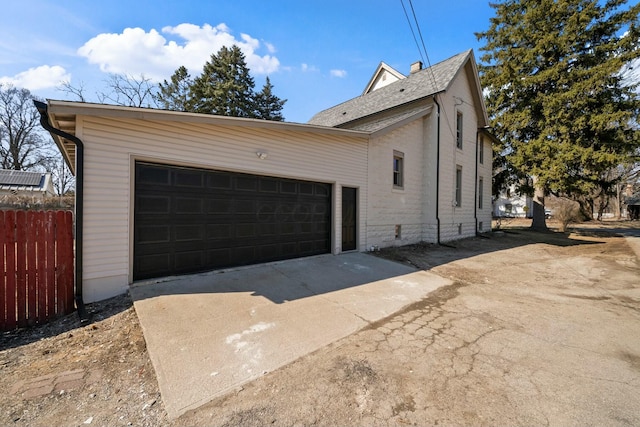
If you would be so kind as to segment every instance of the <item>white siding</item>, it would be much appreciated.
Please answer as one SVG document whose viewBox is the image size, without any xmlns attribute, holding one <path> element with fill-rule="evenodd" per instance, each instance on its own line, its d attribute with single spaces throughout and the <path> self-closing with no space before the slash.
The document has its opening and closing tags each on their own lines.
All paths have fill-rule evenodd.
<svg viewBox="0 0 640 427">
<path fill-rule="evenodd" d="M 144 160 L 179 165 L 234 171 L 332 183 L 334 187 L 332 240 L 334 253 L 339 253 L 341 244 L 341 185 L 359 188 L 359 248 L 364 249 L 364 228 L 367 211 L 367 137 L 325 135 L 308 132 L 184 123 L 84 116 L 78 118 L 77 134 L 85 144 L 84 264 L 83 275 L 85 298 L 89 302 L 109 297 L 125 291 L 132 279 L 134 160 Z M 263 161 L 256 154 L 257 150 L 269 154 Z"/>
<path fill-rule="evenodd" d="M 369 153 L 369 199 L 367 225 L 367 248 L 374 246 L 384 247 L 416 243 L 421 241 L 436 242 L 438 226 L 436 209 L 437 141 L 438 116 L 435 107 L 428 116 L 405 125 L 381 137 L 371 139 Z M 484 164 L 476 164 L 478 120 L 470 86 L 465 73 L 461 73 L 446 93 L 438 96 L 440 107 L 440 133 L 439 198 L 440 240 L 444 242 L 461 238 L 475 236 L 477 224 L 482 221 L 483 231 L 491 231 L 491 145 L 485 137 Z M 394 189 L 392 183 L 392 160 L 394 151 L 404 152 L 404 186 L 402 190 Z M 456 121 L 458 112 L 462 112 L 463 126 L 463 149 L 456 148 Z M 456 171 L 459 166 L 462 170 L 461 205 L 455 206 L 456 180 Z M 477 209 L 477 177 L 483 177 L 483 209 Z M 402 225 L 401 239 L 395 239 L 395 225 Z"/>
<path fill-rule="evenodd" d="M 484 154 L 483 163 L 478 165 L 478 176 L 483 178 L 484 183 L 483 196 L 483 208 L 477 210 L 477 219 L 478 223 L 482 222 L 482 232 L 487 232 L 491 231 L 492 210 L 492 150 L 490 138 L 484 137 L 482 139 L 484 147 Z"/>
<path fill-rule="evenodd" d="M 476 232 L 476 221 L 474 214 L 476 191 L 476 145 L 478 121 L 470 86 L 465 73 L 460 73 L 456 78 L 448 91 L 438 97 L 441 107 L 440 192 L 440 209 L 441 241 L 448 241 L 466 237 L 474 236 Z M 463 138 L 462 149 L 456 148 L 456 120 L 458 111 L 463 114 Z M 458 167 L 462 167 L 462 184 L 461 205 L 455 207 L 456 171 Z M 485 179 L 486 184 L 491 179 Z"/>
<path fill-rule="evenodd" d="M 423 167 L 424 155 L 423 136 L 424 131 L 423 118 L 394 130 L 381 137 L 372 139 L 370 143 L 369 156 L 369 187 L 370 191 L 367 224 L 367 247 L 376 246 L 383 247 L 415 243 L 423 240 L 423 205 L 424 181 Z M 393 161 L 394 151 L 403 153 L 403 189 L 396 189 L 393 185 Z M 401 225 L 401 239 L 395 239 L 395 225 Z"/>
</svg>

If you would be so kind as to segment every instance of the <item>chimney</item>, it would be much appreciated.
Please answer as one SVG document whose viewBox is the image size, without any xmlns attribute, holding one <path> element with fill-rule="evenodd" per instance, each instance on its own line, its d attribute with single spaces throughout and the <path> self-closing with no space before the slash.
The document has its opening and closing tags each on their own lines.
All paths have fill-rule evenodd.
<svg viewBox="0 0 640 427">
<path fill-rule="evenodd" d="M 415 73 L 421 70 L 423 65 L 421 61 L 418 61 L 411 64 L 410 73 L 411 74 Z"/>
</svg>

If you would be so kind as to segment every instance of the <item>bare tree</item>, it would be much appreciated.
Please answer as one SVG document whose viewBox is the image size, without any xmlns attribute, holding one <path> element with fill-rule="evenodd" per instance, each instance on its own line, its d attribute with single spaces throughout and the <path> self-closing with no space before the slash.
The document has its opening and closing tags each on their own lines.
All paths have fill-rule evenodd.
<svg viewBox="0 0 640 427">
<path fill-rule="evenodd" d="M 80 102 L 86 102 L 85 89 L 84 82 L 80 82 L 77 87 L 71 85 L 70 81 L 68 79 L 67 81 L 63 81 L 57 89 L 63 92 L 76 98 Z"/>
<path fill-rule="evenodd" d="M 44 166 L 45 172 L 50 172 L 52 181 L 55 191 L 58 196 L 63 196 L 73 191 L 75 186 L 75 177 L 72 175 L 63 158 L 59 155 L 48 160 Z"/>
<path fill-rule="evenodd" d="M 0 167 L 4 169 L 28 170 L 45 165 L 52 155 L 52 145 L 50 140 L 44 137 L 39 122 L 40 116 L 32 102 L 36 98 L 26 89 L 17 88 L 11 85 L 0 84 Z"/>
<path fill-rule="evenodd" d="M 146 77 L 142 74 L 138 77 L 126 74 L 111 74 L 106 81 L 107 87 L 111 91 L 107 92 L 98 92 L 97 97 L 101 103 L 112 104 L 135 107 L 150 107 L 155 104 L 155 93 L 158 87 L 153 83 L 151 79 Z"/>
<path fill-rule="evenodd" d="M 158 88 L 156 84 L 149 78 L 142 74 L 138 77 L 127 74 L 110 74 L 108 78 L 104 80 L 105 86 L 104 90 L 95 92 L 95 97 L 100 103 L 134 107 L 157 107 L 156 95 Z M 83 81 L 78 86 L 74 86 L 68 81 L 64 81 L 57 89 L 61 91 L 81 102 L 87 102 L 88 98 Z"/>
</svg>

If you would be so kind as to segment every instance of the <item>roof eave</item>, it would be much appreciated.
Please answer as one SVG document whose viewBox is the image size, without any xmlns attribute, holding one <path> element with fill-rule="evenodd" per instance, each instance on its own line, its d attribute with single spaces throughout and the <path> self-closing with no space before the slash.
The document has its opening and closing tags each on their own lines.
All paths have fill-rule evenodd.
<svg viewBox="0 0 640 427">
<path fill-rule="evenodd" d="M 282 129 L 325 134 L 367 137 L 368 133 L 359 131 L 316 125 L 274 121 L 193 113 L 133 107 L 127 107 L 103 104 L 94 104 L 52 100 L 48 100 L 50 114 L 54 118 L 60 115 L 89 116 L 114 117 L 142 120 L 169 121 L 192 123 L 200 123 L 227 126 L 236 126 L 252 128 Z"/>
</svg>

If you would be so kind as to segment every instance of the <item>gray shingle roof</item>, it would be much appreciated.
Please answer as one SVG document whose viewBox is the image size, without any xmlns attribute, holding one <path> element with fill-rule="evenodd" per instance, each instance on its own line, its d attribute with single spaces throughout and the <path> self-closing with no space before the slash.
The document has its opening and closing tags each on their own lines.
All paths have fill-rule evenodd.
<svg viewBox="0 0 640 427">
<path fill-rule="evenodd" d="M 320 112 L 313 116 L 307 123 L 311 124 L 332 127 L 350 127 L 346 124 L 355 120 L 418 100 L 446 90 L 458 71 L 464 65 L 472 50 L 468 50 L 430 67 L 410 75 L 403 79 Z"/>
</svg>

